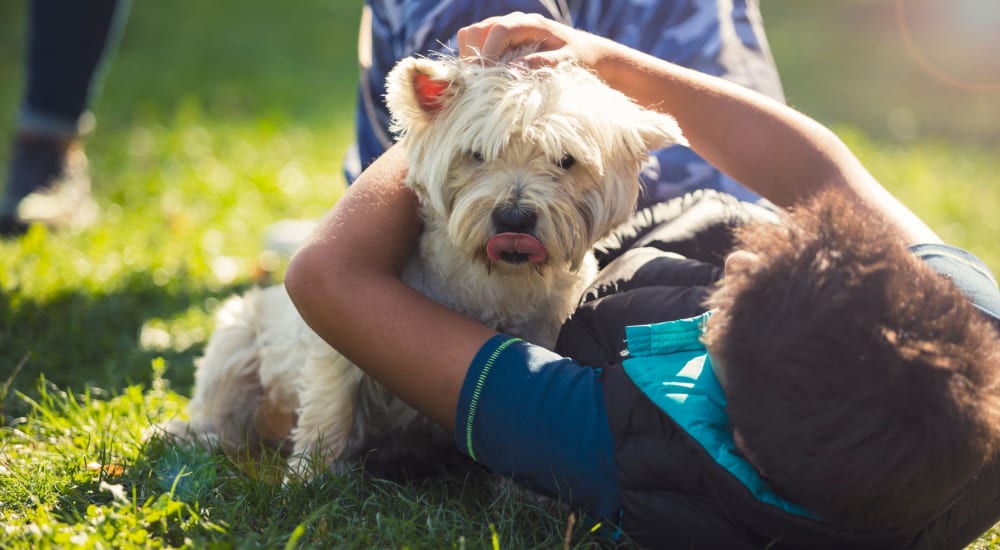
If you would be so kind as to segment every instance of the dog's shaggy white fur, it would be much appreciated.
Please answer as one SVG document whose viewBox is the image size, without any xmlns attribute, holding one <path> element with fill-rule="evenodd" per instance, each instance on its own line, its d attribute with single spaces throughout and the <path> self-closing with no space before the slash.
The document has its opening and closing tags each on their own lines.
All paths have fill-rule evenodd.
<svg viewBox="0 0 1000 550">
<path fill-rule="evenodd" d="M 589 247 L 632 213 L 639 190 L 639 172 L 649 150 L 684 141 L 673 118 L 641 108 L 587 70 L 571 63 L 531 70 L 514 66 L 444 58 L 405 58 L 388 76 L 387 100 L 395 129 L 409 154 L 408 184 L 419 196 L 424 227 L 417 250 L 404 271 L 405 282 L 436 300 L 494 328 L 551 348 L 561 326 L 597 269 Z M 409 433 L 409 441 L 419 445 L 442 435 L 424 418 L 388 393 L 312 332 L 300 318 L 281 285 L 229 300 L 218 314 L 218 326 L 197 369 L 189 425 L 173 424 L 168 430 L 238 449 L 265 440 L 291 442 L 290 470 L 303 476 L 314 472 L 310 464 L 339 468 L 393 437 Z"/>
</svg>

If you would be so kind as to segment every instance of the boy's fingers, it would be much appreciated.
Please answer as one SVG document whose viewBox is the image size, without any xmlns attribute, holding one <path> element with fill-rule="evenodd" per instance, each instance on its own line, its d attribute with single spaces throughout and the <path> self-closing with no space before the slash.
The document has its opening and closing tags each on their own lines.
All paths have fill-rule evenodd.
<svg viewBox="0 0 1000 550">
<path fill-rule="evenodd" d="M 460 30 L 458 36 L 459 53 L 463 56 L 474 56 L 478 54 L 488 59 L 499 59 L 507 50 L 526 44 L 538 44 L 542 50 L 551 50 L 560 48 L 565 44 L 564 40 L 554 35 L 547 25 L 549 21 L 540 15 L 516 12 L 504 16 L 492 17 Z"/>
<path fill-rule="evenodd" d="M 464 57 L 477 56 L 484 54 L 488 39 L 493 32 L 495 27 L 504 20 L 513 16 L 524 15 L 519 12 L 512 12 L 514 13 L 502 16 L 493 16 L 476 23 L 466 26 L 459 30 L 456 38 L 460 56 Z M 505 30 L 498 31 L 502 34 Z"/>
<path fill-rule="evenodd" d="M 558 65 L 565 57 L 558 51 L 548 51 L 544 52 L 534 53 L 519 57 L 516 59 L 512 60 L 512 64 L 519 64 L 534 69 L 541 67 Z"/>
<path fill-rule="evenodd" d="M 460 57 L 473 57 L 478 55 L 481 50 L 482 40 L 482 29 L 477 25 L 465 27 L 459 30 L 456 38 Z"/>
<path fill-rule="evenodd" d="M 512 35 L 509 29 L 501 23 L 492 26 L 488 31 L 482 44 L 481 53 L 485 58 L 494 60 L 498 59 L 510 48 L 516 45 L 516 42 L 512 42 Z"/>
</svg>

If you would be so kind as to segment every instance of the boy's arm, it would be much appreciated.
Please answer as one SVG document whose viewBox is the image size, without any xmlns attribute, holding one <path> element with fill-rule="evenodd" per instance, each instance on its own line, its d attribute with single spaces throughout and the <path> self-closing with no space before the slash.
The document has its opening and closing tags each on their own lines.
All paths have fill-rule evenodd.
<svg viewBox="0 0 1000 550">
<path fill-rule="evenodd" d="M 453 429 L 457 399 L 468 367 L 478 350 L 495 332 L 429 299 L 402 283 L 400 272 L 413 251 L 420 228 L 415 195 L 402 184 L 405 174 L 405 152 L 394 146 L 362 174 L 327 215 L 311 238 L 295 255 L 286 273 L 285 286 L 303 318 L 321 337 L 398 396 L 446 428 Z"/>
<path fill-rule="evenodd" d="M 634 98 L 641 105 L 668 113 L 675 117 L 694 150 L 706 160 L 733 178 L 780 206 L 790 207 L 828 188 L 839 188 L 861 200 L 897 227 L 908 243 L 941 242 L 931 229 L 883 188 L 868 172 L 837 136 L 824 126 L 781 103 L 731 82 L 670 63 L 598 36 L 574 29 L 536 15 L 513 14 L 486 20 L 462 30 L 458 36 L 460 53 L 466 56 L 478 52 L 487 57 L 497 56 L 508 48 L 529 43 L 540 43 L 541 52 L 524 56 L 519 62 L 533 66 L 576 60 L 592 68 L 609 84 Z"/>
</svg>

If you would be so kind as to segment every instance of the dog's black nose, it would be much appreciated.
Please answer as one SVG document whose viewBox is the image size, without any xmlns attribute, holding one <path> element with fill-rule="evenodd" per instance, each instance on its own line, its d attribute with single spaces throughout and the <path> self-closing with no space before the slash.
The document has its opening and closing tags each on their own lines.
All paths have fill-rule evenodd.
<svg viewBox="0 0 1000 550">
<path fill-rule="evenodd" d="M 516 206 L 508 206 L 494 209 L 492 213 L 492 219 L 496 233 L 525 233 L 530 234 L 534 229 L 537 222 L 537 215 L 533 210 L 529 209 L 520 208 Z"/>
</svg>

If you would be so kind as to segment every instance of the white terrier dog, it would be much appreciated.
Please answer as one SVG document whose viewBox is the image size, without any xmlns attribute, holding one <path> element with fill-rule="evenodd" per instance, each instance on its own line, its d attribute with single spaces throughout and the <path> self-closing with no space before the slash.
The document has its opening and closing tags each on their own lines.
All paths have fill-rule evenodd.
<svg viewBox="0 0 1000 550">
<path fill-rule="evenodd" d="M 418 248 L 403 272 L 405 281 L 428 296 L 491 327 L 552 348 L 561 326 L 598 270 L 589 248 L 633 212 L 639 191 L 639 172 L 649 150 L 685 142 L 673 118 L 641 108 L 582 67 L 570 63 L 536 69 L 443 57 L 403 59 L 389 75 L 386 95 L 395 131 L 406 146 L 409 160 L 408 185 L 418 194 L 424 228 Z M 281 285 L 229 300 L 218 315 L 218 326 L 197 369 L 189 424 L 173 424 L 167 431 L 191 435 L 231 448 L 251 447 L 264 439 L 292 451 L 288 468 L 302 477 L 316 472 L 312 464 L 339 469 L 398 436 L 415 445 L 451 437 L 390 394 L 312 332 L 301 319 Z"/>
</svg>

